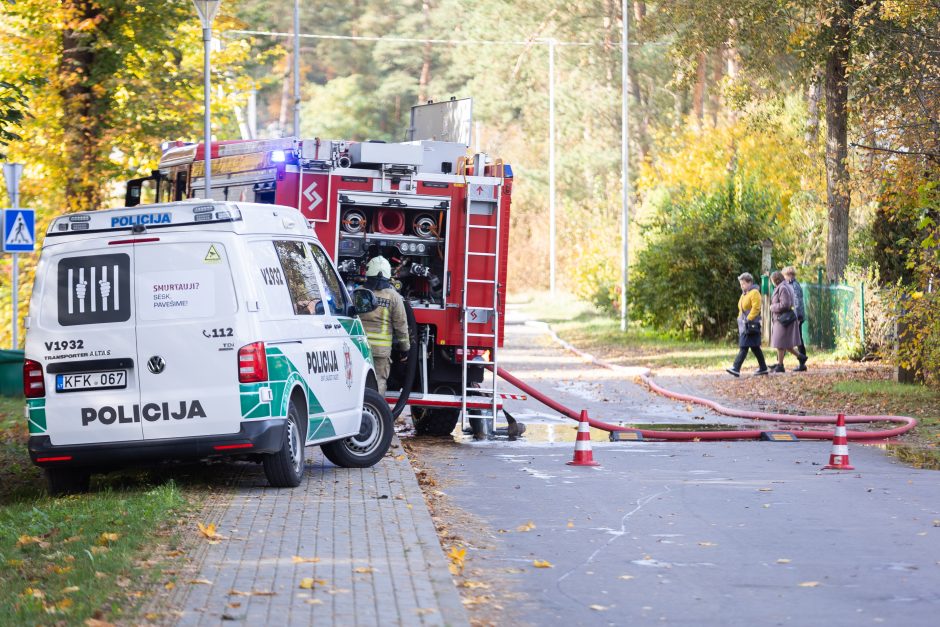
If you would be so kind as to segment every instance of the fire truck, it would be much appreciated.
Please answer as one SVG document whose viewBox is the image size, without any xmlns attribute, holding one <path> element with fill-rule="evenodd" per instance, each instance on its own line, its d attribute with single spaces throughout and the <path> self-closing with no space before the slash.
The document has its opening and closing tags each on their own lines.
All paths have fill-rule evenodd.
<svg viewBox="0 0 940 627">
<path fill-rule="evenodd" d="M 405 368 L 393 368 L 387 399 L 398 413 L 407 401 L 418 434 L 447 435 L 466 416 L 475 430 L 492 428 L 492 421 L 472 416 L 495 416 L 507 396 L 497 391 L 497 351 L 503 342 L 509 220 L 513 177 L 511 166 L 483 153 L 469 154 L 469 116 L 460 121 L 460 112 L 468 110 L 468 100 L 414 106 L 409 141 L 394 143 L 294 137 L 256 140 L 214 141 L 209 148 L 212 199 L 297 207 L 313 227 L 350 289 L 362 283 L 366 261 L 379 253 L 392 263 L 393 282 L 412 310 L 412 351 Z M 203 143 L 165 143 L 158 169 L 148 177 L 128 182 L 125 205 L 206 197 L 206 149 Z"/>
</svg>

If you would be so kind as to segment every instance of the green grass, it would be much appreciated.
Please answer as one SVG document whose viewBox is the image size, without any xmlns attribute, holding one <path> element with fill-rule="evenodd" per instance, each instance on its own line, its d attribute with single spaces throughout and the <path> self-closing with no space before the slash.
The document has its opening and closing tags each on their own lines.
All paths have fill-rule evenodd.
<svg viewBox="0 0 940 627">
<path fill-rule="evenodd" d="M 864 396 L 882 396 L 900 400 L 934 402 L 940 414 L 940 392 L 923 385 L 915 385 L 899 383 L 894 381 L 843 381 L 835 383 L 833 387 L 835 392 Z"/>
<path fill-rule="evenodd" d="M 120 474 L 96 479 L 91 493 L 60 498 L 47 497 L 42 476 L 28 458 L 22 400 L 2 398 L 0 402 L 0 575 L 0 615 L 7 624 L 39 625 L 66 624 L 82 625 L 90 617 L 117 620 L 130 618 L 148 587 L 161 574 L 159 564 L 142 563 L 157 543 L 172 541 L 171 523 L 187 506 L 187 499 L 173 480 L 153 482 Z"/>
<path fill-rule="evenodd" d="M 730 365 L 738 349 L 736 338 L 723 341 L 708 341 L 689 339 L 630 323 L 626 333 L 621 331 L 619 319 L 596 311 L 591 305 L 578 300 L 570 295 L 560 293 L 553 297 L 543 293 L 519 293 L 510 297 L 510 303 L 526 315 L 548 323 L 561 338 L 583 350 L 622 365 L 637 365 L 653 368 L 687 368 L 707 370 L 720 370 Z M 811 357 L 816 364 L 834 360 L 833 351 L 813 351 Z M 769 363 L 775 361 L 775 352 L 765 347 L 764 351 Z M 755 363 L 751 357 L 749 363 Z"/>
</svg>

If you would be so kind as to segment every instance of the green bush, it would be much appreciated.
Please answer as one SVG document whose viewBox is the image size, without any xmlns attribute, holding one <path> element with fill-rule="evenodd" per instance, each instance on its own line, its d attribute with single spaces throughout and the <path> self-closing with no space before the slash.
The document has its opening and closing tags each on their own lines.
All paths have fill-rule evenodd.
<svg viewBox="0 0 940 627">
<path fill-rule="evenodd" d="M 752 183 L 730 177 L 724 185 L 709 192 L 690 196 L 688 201 L 676 202 L 668 195 L 660 195 L 651 220 L 643 226 L 646 245 L 638 254 L 631 272 L 629 295 L 634 317 L 660 329 L 708 338 L 720 338 L 736 332 L 737 303 L 740 293 L 736 277 L 746 271 L 758 277 L 761 260 L 761 241 L 770 237 L 774 242 L 774 258 L 788 259 L 786 243 L 776 221 L 778 203 L 773 196 Z"/>
</svg>

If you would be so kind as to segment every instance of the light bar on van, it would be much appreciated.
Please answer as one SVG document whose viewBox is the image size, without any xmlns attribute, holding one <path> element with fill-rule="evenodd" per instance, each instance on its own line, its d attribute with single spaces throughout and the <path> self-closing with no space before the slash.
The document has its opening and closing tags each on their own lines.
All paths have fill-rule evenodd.
<svg viewBox="0 0 940 627">
<path fill-rule="evenodd" d="M 286 154 L 284 150 L 273 150 L 270 155 L 270 159 L 272 163 L 282 163 L 286 161 Z"/>
<path fill-rule="evenodd" d="M 89 222 L 91 218 L 89 215 L 71 215 L 67 218 L 69 222 Z"/>
<path fill-rule="evenodd" d="M 201 205 L 193 208 L 193 213 L 196 214 L 211 213 L 215 209 L 214 205 Z"/>
</svg>

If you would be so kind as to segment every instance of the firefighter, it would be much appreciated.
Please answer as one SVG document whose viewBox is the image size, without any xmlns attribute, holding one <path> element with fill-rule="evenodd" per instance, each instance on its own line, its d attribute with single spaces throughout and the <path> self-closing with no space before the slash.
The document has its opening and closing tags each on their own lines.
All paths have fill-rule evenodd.
<svg viewBox="0 0 940 627">
<path fill-rule="evenodd" d="M 388 260 L 381 256 L 375 256 L 367 263 L 365 287 L 374 292 L 377 307 L 371 312 L 360 314 L 360 318 L 367 334 L 372 352 L 379 393 L 385 395 L 390 366 L 393 343 L 405 354 L 406 359 L 410 344 L 406 313 L 402 297 L 390 284 L 391 268 Z"/>
</svg>

